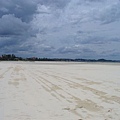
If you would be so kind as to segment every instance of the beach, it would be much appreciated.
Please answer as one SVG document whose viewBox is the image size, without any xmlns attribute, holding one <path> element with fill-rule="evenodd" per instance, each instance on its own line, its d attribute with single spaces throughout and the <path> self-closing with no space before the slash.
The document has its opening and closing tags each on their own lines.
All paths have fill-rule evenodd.
<svg viewBox="0 0 120 120">
<path fill-rule="evenodd" d="M 0 62 L 0 120 L 120 120 L 120 63 L 102 63 L 66 62 L 23 62 L 18 61 L 14 62 L 10 61 Z"/>
</svg>

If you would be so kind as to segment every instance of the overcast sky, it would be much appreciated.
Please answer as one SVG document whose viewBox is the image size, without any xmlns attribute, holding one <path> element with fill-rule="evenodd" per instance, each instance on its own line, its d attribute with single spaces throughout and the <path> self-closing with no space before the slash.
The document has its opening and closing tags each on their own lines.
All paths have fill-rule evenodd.
<svg viewBox="0 0 120 120">
<path fill-rule="evenodd" d="M 26 57 L 33 56 L 42 57 L 76 58 L 85 58 L 96 59 L 100 58 L 111 59 L 120 59 L 120 0 L 0 0 L 0 54 L 7 54 L 12 53 L 18 56 Z"/>
</svg>

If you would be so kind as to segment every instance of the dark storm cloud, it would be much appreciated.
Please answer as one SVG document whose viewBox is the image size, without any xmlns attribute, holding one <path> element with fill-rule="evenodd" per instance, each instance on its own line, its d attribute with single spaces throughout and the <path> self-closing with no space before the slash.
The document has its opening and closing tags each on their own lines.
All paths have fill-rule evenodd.
<svg viewBox="0 0 120 120">
<path fill-rule="evenodd" d="M 0 20 L 0 36 L 5 36 L 18 35 L 19 36 L 25 34 L 25 33 L 28 29 L 29 25 L 28 27 L 28 23 L 27 25 L 26 23 L 21 21 L 21 19 L 17 18 L 13 15 L 11 14 L 7 14 L 9 15 L 3 15 L 1 19 Z"/>
<path fill-rule="evenodd" d="M 18 47 L 20 50 L 20 45 L 28 39 L 32 34 L 29 29 L 29 24 L 28 24 L 24 22 L 21 22 L 23 21 L 19 18 L 16 18 L 14 15 L 10 14 L 6 15 L 3 15 L 1 19 L 0 20 L 0 50 L 5 52 L 6 49 L 6 52 L 12 52 L 18 50 Z"/>
<path fill-rule="evenodd" d="M 30 22 L 32 19 L 33 14 L 36 12 L 37 6 L 38 1 L 36 0 L 5 0 L 1 0 L 0 3 L 0 51 L 4 53 L 5 52 L 12 52 L 14 53 L 19 50 L 23 49 L 27 51 L 28 49 L 24 43 L 26 43 L 24 42 L 30 39 L 30 38 L 35 37 L 35 33 L 36 34 L 31 28 Z M 23 45 L 24 44 L 24 48 L 23 48 L 22 44 Z"/>
<path fill-rule="evenodd" d="M 2 15 L 9 14 L 13 14 L 16 16 L 14 17 L 20 18 L 23 20 L 21 21 L 26 21 L 26 22 L 31 20 L 32 19 L 32 15 L 36 12 L 37 6 L 37 4 L 39 0 L 1 0 L 0 3 L 0 15 L 2 18 Z"/>
</svg>

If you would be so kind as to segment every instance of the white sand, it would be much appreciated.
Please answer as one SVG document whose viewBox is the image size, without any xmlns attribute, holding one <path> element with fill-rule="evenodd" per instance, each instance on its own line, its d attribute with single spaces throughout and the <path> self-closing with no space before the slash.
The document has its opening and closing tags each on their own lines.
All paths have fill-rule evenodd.
<svg viewBox="0 0 120 120">
<path fill-rule="evenodd" d="M 54 62 L 0 62 L 0 120 L 120 120 L 120 64 L 106 63 L 76 63 Z"/>
</svg>

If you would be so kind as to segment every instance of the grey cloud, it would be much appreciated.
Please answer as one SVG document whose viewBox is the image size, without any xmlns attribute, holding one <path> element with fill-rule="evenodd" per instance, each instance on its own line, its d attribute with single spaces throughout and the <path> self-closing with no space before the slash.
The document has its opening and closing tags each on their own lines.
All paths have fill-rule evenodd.
<svg viewBox="0 0 120 120">
<path fill-rule="evenodd" d="M 60 8 L 60 9 L 65 7 L 71 0 L 40 0 L 40 4 L 43 4 L 51 7 Z"/>
<path fill-rule="evenodd" d="M 25 40 L 25 38 L 24 37 L 20 37 L 12 36 L 13 37 L 10 36 L 6 37 L 0 37 L 0 50 L 3 51 L 1 50 L 6 48 L 10 50 L 11 50 L 11 46 L 13 50 L 14 48 L 14 51 L 16 51 L 15 47 L 16 48 L 15 46 L 17 46 L 17 48 L 20 48 L 20 46 Z"/>
<path fill-rule="evenodd" d="M 0 12 L 0 16 L 2 16 L 6 14 L 14 14 L 15 16 L 15 17 L 23 19 L 21 20 L 26 22 L 31 20 L 32 19 L 32 15 L 36 12 L 37 7 L 37 3 L 39 3 L 39 0 L 19 0 L 21 1 L 17 0 L 1 0 L 0 3 L 0 9 L 1 7 Z"/>
<path fill-rule="evenodd" d="M 0 20 L 0 35 L 4 36 L 15 35 L 20 35 L 25 34 L 28 29 L 29 25 L 28 27 L 28 23 L 27 25 L 26 23 L 21 21 L 22 20 L 17 18 L 13 15 L 9 14 L 10 15 L 3 15 L 1 19 Z"/>
<path fill-rule="evenodd" d="M 66 54 L 66 53 L 69 54 L 69 53 L 72 54 L 78 54 L 89 53 L 93 53 L 94 51 L 88 48 L 86 48 L 80 45 L 75 45 L 73 46 L 67 46 L 59 48 L 58 51 L 59 53 Z"/>
<path fill-rule="evenodd" d="M 86 22 L 84 23 L 92 21 L 95 22 L 99 22 L 99 24 L 107 24 L 112 22 L 119 21 L 120 19 L 120 1 L 118 0 L 89 0 L 75 0 L 77 1 L 72 0 L 71 4 L 68 5 L 66 11 L 68 21 L 70 21 L 74 24 L 78 25 L 79 24 L 83 24 L 81 23 Z"/>
<path fill-rule="evenodd" d="M 9 14 L 7 15 L 3 15 L 1 19 L 0 20 L 0 44 L 1 48 L 0 49 L 4 49 L 5 50 L 6 48 L 6 52 L 8 50 L 10 52 L 12 50 L 16 51 L 16 47 L 17 46 L 24 42 L 32 35 L 29 29 L 29 25 L 26 23 L 21 21 L 23 20 L 20 19 L 15 17 L 14 15 Z M 21 48 L 19 47 L 17 47 L 17 48 Z M 12 47 L 13 49 L 10 48 Z"/>
<path fill-rule="evenodd" d="M 45 44 L 47 45 L 43 44 L 39 44 L 38 46 L 37 44 L 35 50 L 36 48 L 40 50 L 39 52 L 50 52 L 54 50 L 55 48 L 53 46 L 49 45 Z"/>
<path fill-rule="evenodd" d="M 113 6 L 108 6 L 105 10 L 100 13 L 100 19 L 104 25 L 105 24 L 106 24 L 117 21 L 120 21 L 120 2 L 118 3 L 111 5 Z"/>
<path fill-rule="evenodd" d="M 120 52 L 115 49 L 111 49 L 113 50 L 108 50 L 104 51 L 101 53 L 101 57 L 106 58 L 108 59 L 119 60 L 120 56 Z"/>
<path fill-rule="evenodd" d="M 103 44 L 107 42 L 108 42 L 105 38 L 105 37 L 91 36 L 89 37 L 79 41 L 78 42 L 82 44 L 94 44 L 92 45 L 96 44 L 100 44 L 98 45 Z"/>
<path fill-rule="evenodd" d="M 0 52 L 1 50 L 0 54 L 2 51 L 2 55 L 4 53 L 12 53 L 10 54 L 15 53 L 24 52 L 29 51 L 32 55 L 33 51 L 32 53 L 33 49 L 33 45 L 32 44 L 30 45 L 26 44 L 26 41 L 30 41 L 28 40 L 28 36 L 27 38 L 23 36 L 18 37 L 14 36 L 15 37 L 11 36 L 13 37 L 10 36 L 8 37 L 1 37 L 0 40 Z"/>
<path fill-rule="evenodd" d="M 102 56 L 103 52 L 106 54 L 111 50 L 116 49 L 116 50 L 113 54 L 117 54 L 117 51 L 120 51 L 119 47 L 120 41 L 120 37 L 119 32 L 120 30 L 118 26 L 120 25 L 120 0 L 0 0 L 0 51 L 4 52 L 8 52 L 15 53 L 22 55 L 22 54 L 26 55 L 36 55 L 51 56 L 74 57 L 81 57 L 79 56 L 87 57 L 91 56 L 95 57 Z M 113 56 L 110 53 L 109 56 Z"/>
<path fill-rule="evenodd" d="M 78 3 L 79 5 L 83 4 L 84 5 L 89 5 L 90 4 L 103 2 L 108 1 L 106 0 L 79 0 Z"/>
<path fill-rule="evenodd" d="M 62 54 L 63 57 L 76 58 L 95 58 L 99 55 L 93 50 L 91 49 L 93 48 L 89 48 L 86 46 L 87 47 L 79 45 L 74 45 L 76 46 L 68 46 L 62 47 L 58 49 L 58 53 L 61 57 Z"/>
<path fill-rule="evenodd" d="M 8 52 L 12 52 L 14 53 L 24 48 L 20 46 L 31 38 L 35 37 L 36 36 L 34 31 L 32 30 L 30 26 L 31 26 L 29 22 L 30 21 L 32 20 L 32 16 L 35 12 L 37 8 L 37 5 L 38 1 L 32 0 L 28 1 L 30 0 L 23 1 L 25 0 L 18 1 L 20 0 L 5 0 L 7 1 L 1 0 L 0 3 L 0 51 L 3 51 L 3 53 Z M 24 50 L 28 51 L 28 47 L 25 47 Z"/>
<path fill-rule="evenodd" d="M 68 47 L 62 47 L 58 49 L 59 54 L 60 53 L 64 54 L 68 53 L 67 54 L 71 53 L 71 54 L 75 53 L 79 53 L 77 52 L 79 51 L 80 54 L 81 52 L 80 51 L 76 49 L 77 48 L 70 47 L 66 46 Z"/>
<path fill-rule="evenodd" d="M 120 38 L 116 38 L 115 36 L 115 38 L 113 37 L 99 36 L 90 36 L 86 37 L 87 38 L 77 40 L 76 43 L 83 44 L 87 44 L 98 45 L 111 44 L 113 42 L 118 42 L 119 43 L 120 42 Z"/>
<path fill-rule="evenodd" d="M 84 1 L 95 2 L 102 2 L 106 0 L 86 0 Z"/>
</svg>

